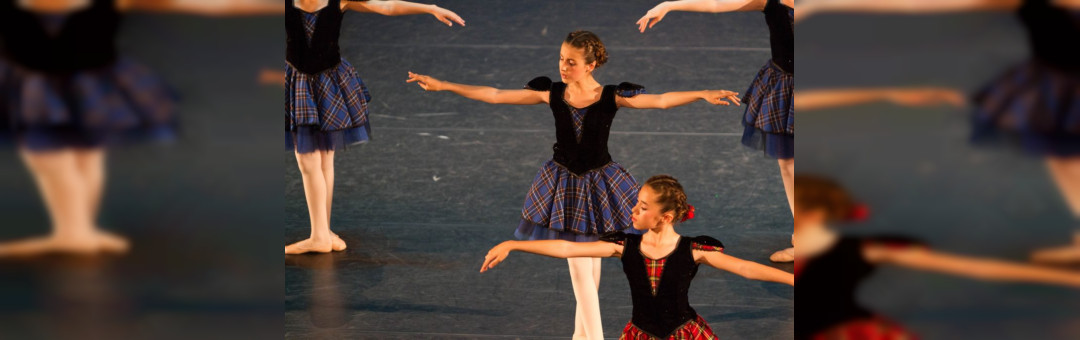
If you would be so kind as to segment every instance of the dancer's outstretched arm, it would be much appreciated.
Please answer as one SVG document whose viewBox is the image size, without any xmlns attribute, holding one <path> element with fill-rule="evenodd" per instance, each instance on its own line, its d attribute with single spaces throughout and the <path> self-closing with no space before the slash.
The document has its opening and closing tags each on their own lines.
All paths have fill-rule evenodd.
<svg viewBox="0 0 1080 340">
<path fill-rule="evenodd" d="M 618 96 L 616 100 L 619 107 L 624 107 L 642 109 L 665 109 L 685 105 L 700 100 L 705 100 L 712 104 L 719 105 L 741 105 L 741 101 L 738 97 L 738 93 L 725 90 L 706 90 L 700 91 L 671 92 L 660 94 L 641 94 L 630 97 L 624 97 Z"/>
<path fill-rule="evenodd" d="M 864 255 L 868 261 L 878 263 L 887 263 L 921 270 L 930 271 L 990 281 L 1026 282 L 1068 286 L 1080 289 L 1080 272 L 1054 269 L 998 260 L 950 254 L 937 252 L 921 247 L 891 247 L 884 245 L 869 245 L 864 248 Z"/>
<path fill-rule="evenodd" d="M 484 272 L 502 262 L 508 256 L 510 251 L 519 251 L 558 258 L 591 257 L 620 257 L 623 250 L 623 246 L 615 243 L 599 241 L 593 242 L 573 242 L 562 240 L 538 240 L 534 241 L 506 241 L 491 249 L 486 256 L 480 272 Z"/>
<path fill-rule="evenodd" d="M 947 104 L 959 107 L 965 105 L 966 101 L 964 94 L 954 89 L 926 87 L 928 88 L 887 88 L 865 89 L 830 89 L 797 91 L 794 97 L 794 106 L 797 111 L 821 109 L 848 106 L 880 101 L 889 101 L 899 105 L 908 106 L 931 106 L 943 104 Z"/>
<path fill-rule="evenodd" d="M 284 7 L 280 2 L 260 0 L 116 0 L 117 7 L 121 10 L 179 13 L 210 16 L 270 15 L 284 13 Z"/>
<path fill-rule="evenodd" d="M 428 14 L 432 15 L 438 20 L 452 27 L 454 22 L 464 27 L 465 21 L 455 13 L 449 10 L 433 4 L 424 4 L 393 0 L 391 1 L 349 1 L 345 3 L 347 9 L 359 12 L 375 13 L 387 16 L 394 16 L 424 14 Z"/>
<path fill-rule="evenodd" d="M 528 105 L 546 103 L 549 99 L 549 92 L 524 89 L 509 90 L 483 86 L 477 86 L 453 83 L 444 81 L 428 76 L 409 72 L 409 78 L 406 82 L 414 82 L 427 91 L 449 91 L 466 98 L 493 104 L 505 104 Z"/>
<path fill-rule="evenodd" d="M 741 259 L 715 251 L 706 251 L 694 250 L 695 257 L 698 263 L 703 263 L 718 269 L 730 272 L 749 279 L 763 281 L 777 282 L 794 286 L 794 275 L 772 267 L 767 266 L 754 262 Z"/>
<path fill-rule="evenodd" d="M 765 6 L 767 0 L 680 0 L 678 1 L 667 1 L 659 4 L 650 10 L 642 17 L 637 22 L 640 32 L 644 32 L 647 28 L 651 28 L 664 18 L 671 11 L 703 12 L 710 13 L 715 13 L 741 11 L 761 11 Z"/>
<path fill-rule="evenodd" d="M 872 1 L 856 0 L 803 0 L 796 8 L 796 20 L 803 20 L 807 17 L 821 12 L 846 12 L 922 14 L 975 11 L 1004 11 L 1015 10 L 1022 4 L 1023 0 L 876 0 Z M 1078 2 L 1072 0 L 1064 2 Z"/>
</svg>

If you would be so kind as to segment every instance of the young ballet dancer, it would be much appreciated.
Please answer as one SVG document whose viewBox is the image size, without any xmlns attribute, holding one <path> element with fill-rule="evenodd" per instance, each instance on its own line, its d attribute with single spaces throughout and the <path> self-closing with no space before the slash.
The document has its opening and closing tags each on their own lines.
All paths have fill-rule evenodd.
<svg viewBox="0 0 1080 340">
<path fill-rule="evenodd" d="M 934 251 L 923 244 L 910 238 L 894 236 L 850 236 L 842 235 L 829 226 L 835 223 L 852 221 L 853 217 L 865 213 L 866 209 L 855 202 L 849 193 L 834 181 L 820 176 L 800 174 L 796 176 L 796 211 L 795 218 L 797 259 L 795 263 L 796 294 L 800 288 L 808 294 L 801 294 L 799 320 L 796 329 L 795 339 L 838 339 L 861 340 L 912 339 L 914 335 L 864 307 L 857 301 L 855 293 L 863 280 L 870 276 L 879 265 L 891 265 L 991 281 L 1027 282 L 1080 288 L 1080 273 L 988 259 L 950 254 Z"/>
<path fill-rule="evenodd" d="M 704 100 L 717 105 L 739 104 L 737 93 L 723 90 L 707 91 L 673 92 L 656 95 L 644 94 L 644 87 L 626 82 L 616 85 L 601 85 L 593 76 L 595 70 L 605 64 L 608 58 L 604 45 L 594 33 L 576 30 L 567 36 L 560 47 L 559 70 L 561 81 L 553 81 L 546 77 L 535 78 L 522 90 L 504 90 L 487 87 L 457 84 L 410 72 L 408 82 L 415 82 L 428 91 L 449 91 L 467 98 L 495 104 L 548 104 L 555 118 L 557 140 L 552 160 L 545 163 L 536 176 L 527 194 L 519 225 L 514 235 L 521 239 L 539 240 L 558 239 L 577 242 L 596 241 L 601 234 L 623 230 L 630 225 L 631 212 L 637 193 L 637 183 L 627 170 L 611 159 L 607 145 L 611 124 L 618 108 L 665 109 Z M 574 338 L 603 339 L 597 293 L 600 276 L 600 258 L 574 257 L 568 260 L 577 305 Z"/>
<path fill-rule="evenodd" d="M 285 23 L 287 38 L 285 83 L 287 89 L 286 112 L 286 149 L 295 153 L 303 180 L 311 227 L 310 238 L 285 246 L 285 254 L 320 253 L 344 250 L 347 246 L 344 241 L 330 230 L 330 216 L 333 196 L 335 151 L 351 145 L 368 141 L 370 131 L 367 110 L 370 94 L 354 68 L 340 54 L 338 41 L 345 10 L 374 13 L 391 16 L 417 14 L 429 14 L 451 27 L 455 23 L 464 26 L 464 21 L 453 12 L 436 6 L 399 1 L 285 0 Z"/>
<path fill-rule="evenodd" d="M 0 4 L 0 138 L 14 143 L 22 160 L 33 177 L 42 196 L 52 227 L 52 232 L 46 236 L 0 243 L 0 256 L 29 256 L 50 253 L 76 254 L 123 253 L 130 247 L 125 238 L 105 231 L 96 223 L 105 185 L 107 146 L 122 142 L 173 140 L 175 123 L 175 96 L 165 83 L 145 66 L 123 55 L 116 45 L 124 11 L 178 12 L 192 14 L 255 14 L 268 12 L 266 6 L 251 4 L 212 5 L 201 2 L 185 2 L 162 0 L 3 0 Z"/>
<path fill-rule="evenodd" d="M 795 285 L 793 274 L 756 263 L 739 259 L 722 253 L 724 246 L 720 241 L 708 236 L 684 237 L 675 232 L 675 225 L 692 217 L 693 207 L 689 205 L 683 188 L 677 180 L 667 175 L 659 175 L 649 178 L 638 192 L 637 204 L 633 207 L 632 228 L 645 234 L 617 232 L 606 234 L 596 242 L 570 242 L 562 240 L 506 241 L 491 249 L 486 256 L 480 272 L 487 271 L 504 261 L 511 251 L 519 251 L 559 258 L 590 257 L 619 257 L 630 286 L 633 305 L 632 319 L 625 327 L 620 339 L 718 339 L 708 325 L 689 304 L 688 291 L 701 263 L 751 279 Z"/>
<path fill-rule="evenodd" d="M 683 0 L 662 2 L 646 13 L 637 23 L 641 32 L 653 27 L 671 11 L 682 11 L 716 13 L 740 11 L 762 11 L 769 29 L 772 58 L 760 70 L 741 100 L 747 104 L 742 122 L 744 129 L 742 143 L 746 146 L 764 150 L 766 155 L 777 160 L 788 202 L 791 208 L 793 194 L 794 154 L 794 115 L 793 96 L 794 74 L 794 0 Z M 790 262 L 794 260 L 794 248 L 786 248 L 771 255 L 770 260 L 777 262 Z"/>
<path fill-rule="evenodd" d="M 801 11 L 808 15 L 821 12 L 839 11 L 929 13 L 986 10 L 1016 11 L 1021 23 L 1026 30 L 1031 55 L 1029 59 L 1007 70 L 974 96 L 973 137 L 974 142 L 992 141 L 1003 135 L 1014 137 L 1027 153 L 1043 158 L 1052 177 L 1076 220 L 1080 224 L 1080 106 L 1077 101 L 1080 96 L 1080 55 L 1076 37 L 1080 36 L 1080 0 L 951 0 L 916 2 L 897 0 L 865 1 L 831 0 L 806 1 Z M 1072 245 L 1038 251 L 1033 254 L 1034 261 L 1050 263 L 1080 263 L 1080 227 L 1074 233 Z"/>
</svg>

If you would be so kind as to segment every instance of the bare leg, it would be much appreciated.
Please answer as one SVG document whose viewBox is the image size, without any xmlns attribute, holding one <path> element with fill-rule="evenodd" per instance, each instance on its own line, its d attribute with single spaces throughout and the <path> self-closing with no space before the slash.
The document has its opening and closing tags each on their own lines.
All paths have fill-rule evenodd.
<svg viewBox="0 0 1080 340">
<path fill-rule="evenodd" d="M 334 185 L 334 151 L 332 150 L 326 152 L 322 160 L 322 171 L 326 187 L 326 212 L 328 224 L 332 221 L 332 208 Z M 345 250 L 347 247 L 346 243 L 336 234 L 331 231 L 332 243 L 332 250 L 337 251 Z"/>
<path fill-rule="evenodd" d="M 1080 156 L 1068 158 L 1048 158 L 1047 163 L 1053 178 L 1064 198 L 1074 217 L 1080 220 Z"/>
<path fill-rule="evenodd" d="M 1063 158 L 1049 157 L 1046 162 L 1050 173 L 1075 218 L 1080 221 L 1080 157 Z M 1076 231 L 1073 236 L 1073 243 L 1068 246 L 1040 250 L 1033 253 L 1032 258 L 1034 262 L 1051 263 L 1080 263 L 1080 231 Z"/>
<path fill-rule="evenodd" d="M 576 299 L 575 328 L 573 339 L 603 340 L 603 331 L 598 298 L 598 287 L 599 281 L 595 279 L 598 275 L 599 259 L 591 258 L 569 258 L 568 260 L 573 287 Z"/>
<path fill-rule="evenodd" d="M 778 162 L 780 169 L 783 183 L 790 210 L 794 215 L 794 182 L 795 164 L 794 157 L 790 159 L 779 159 Z"/>
<path fill-rule="evenodd" d="M 601 275 L 602 263 L 602 258 L 593 258 L 593 277 L 596 285 L 596 289 L 599 289 Z"/>
<path fill-rule="evenodd" d="M 323 177 L 322 166 L 324 152 L 317 151 L 310 153 L 295 153 L 301 173 L 305 190 L 305 196 L 308 208 L 311 227 L 311 233 L 308 239 L 291 244 L 285 248 L 285 254 L 298 254 L 310 252 L 326 253 L 332 251 L 332 239 L 327 218 L 326 205 L 326 183 Z"/>
<path fill-rule="evenodd" d="M 76 166 L 75 152 L 69 149 L 41 152 L 36 152 L 22 149 L 19 154 L 34 178 L 49 214 L 53 230 L 49 236 L 11 242 L 0 244 L 0 256 L 29 256 L 52 252 L 60 252 L 86 254 L 96 252 L 98 248 L 94 232 L 94 228 L 89 209 L 90 205 L 87 199 L 86 188 Z"/>
<path fill-rule="evenodd" d="M 795 161 L 792 157 L 791 159 L 779 159 L 778 162 L 786 194 L 792 214 L 794 215 L 794 165 Z M 774 262 L 792 262 L 795 260 L 794 247 L 775 252 L 770 256 L 770 260 Z M 794 234 L 792 238 L 794 240 Z"/>
<path fill-rule="evenodd" d="M 106 152 L 104 148 L 92 148 L 75 150 L 75 163 L 86 189 L 87 201 L 90 214 L 90 220 L 94 225 L 95 232 L 103 250 L 114 252 L 126 252 L 129 247 L 128 241 L 123 237 L 104 231 L 97 224 L 99 214 L 104 191 L 106 175 Z"/>
</svg>

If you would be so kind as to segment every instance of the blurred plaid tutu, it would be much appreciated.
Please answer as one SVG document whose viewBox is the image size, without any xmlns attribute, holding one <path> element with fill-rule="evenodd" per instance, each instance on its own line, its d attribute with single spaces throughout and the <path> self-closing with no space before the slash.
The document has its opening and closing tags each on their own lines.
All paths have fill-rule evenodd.
<svg viewBox="0 0 1080 340">
<path fill-rule="evenodd" d="M 95 148 L 112 144 L 151 140 L 170 141 L 176 138 L 176 95 L 159 77 L 144 66 L 126 57 L 120 57 L 112 64 L 106 67 L 67 74 L 53 74 L 28 69 L 0 60 L 0 137 L 33 151 L 45 151 L 64 148 Z"/>
<path fill-rule="evenodd" d="M 1080 76 L 1057 70 L 1032 59 L 1008 70 L 975 95 L 975 110 L 972 116 L 973 131 L 972 140 L 978 144 L 986 144 L 1010 138 L 1027 153 L 1043 156 L 1080 156 Z"/>
</svg>

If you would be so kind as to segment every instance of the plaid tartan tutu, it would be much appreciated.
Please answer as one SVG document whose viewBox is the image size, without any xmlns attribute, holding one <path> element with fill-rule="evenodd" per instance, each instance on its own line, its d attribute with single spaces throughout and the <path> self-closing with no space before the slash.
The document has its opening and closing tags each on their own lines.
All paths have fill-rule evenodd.
<svg viewBox="0 0 1080 340">
<path fill-rule="evenodd" d="M 144 66 L 126 57 L 120 57 L 112 64 L 106 67 L 62 75 L 29 70 L 0 60 L 0 139 L 17 144 L 32 151 L 44 151 L 65 148 L 84 148 L 101 147 L 111 144 L 152 140 L 169 141 L 175 139 L 176 121 L 176 95 L 159 77 Z"/>
<path fill-rule="evenodd" d="M 685 324 L 681 326 L 665 338 L 661 338 L 652 335 L 639 328 L 630 322 L 626 325 L 619 340 L 713 340 L 718 338 L 711 329 L 702 317 L 698 316 L 696 318 L 689 321 Z"/>
<path fill-rule="evenodd" d="M 307 74 L 296 69 L 291 65 L 286 66 L 286 85 L 287 89 L 286 110 L 287 129 L 286 134 L 286 150 L 302 153 L 338 150 L 347 146 L 367 142 L 370 138 L 370 126 L 368 122 L 368 107 L 371 97 L 366 87 L 352 65 L 343 58 L 337 66 L 316 74 Z M 305 13 L 304 18 L 305 32 L 309 41 L 312 39 L 318 18 L 318 13 Z"/>
<path fill-rule="evenodd" d="M 812 337 L 811 340 L 914 340 L 919 338 L 894 323 L 879 317 L 874 318 L 855 320 L 834 327 Z"/>
<path fill-rule="evenodd" d="M 592 170 L 580 176 L 574 174 L 554 161 L 550 159 L 538 172 L 527 194 L 520 223 L 515 233 L 517 238 L 532 240 L 557 239 L 579 242 L 597 241 L 600 234 L 616 231 L 637 232 L 626 226 L 631 226 L 631 211 L 637 200 L 638 184 L 628 171 L 616 162 L 612 162 L 601 168 Z"/>
<path fill-rule="evenodd" d="M 367 142 L 370 138 L 370 129 L 367 117 L 370 94 L 353 67 L 343 59 L 335 68 L 313 75 L 303 73 L 289 65 L 286 70 L 286 80 L 288 91 L 286 106 L 288 128 L 286 132 L 286 150 L 308 153 L 318 150 L 325 151 L 342 149 L 346 146 Z"/>
<path fill-rule="evenodd" d="M 1026 152 L 1034 155 L 1073 156 L 1080 155 L 1080 75 L 1059 71 L 1032 59 L 1008 70 L 975 95 L 975 108 L 972 118 L 973 130 L 972 141 L 977 144 L 988 144 L 1007 139 L 1012 140 Z"/>
<path fill-rule="evenodd" d="M 778 159 L 794 158 L 794 140 L 793 75 L 786 73 L 770 60 L 759 72 L 742 99 L 743 104 L 746 108 L 743 121 L 744 129 L 742 143 L 747 146 L 764 151 L 767 156 Z"/>
</svg>

